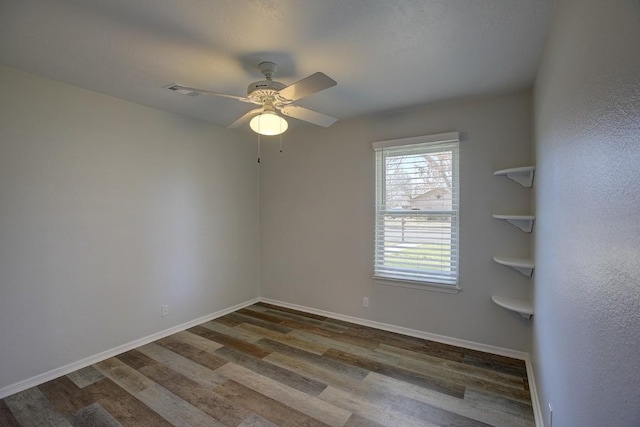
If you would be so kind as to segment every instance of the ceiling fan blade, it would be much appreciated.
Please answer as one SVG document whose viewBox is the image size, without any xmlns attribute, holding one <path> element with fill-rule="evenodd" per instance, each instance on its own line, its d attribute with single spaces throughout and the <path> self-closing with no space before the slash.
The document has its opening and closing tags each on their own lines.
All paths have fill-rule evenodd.
<svg viewBox="0 0 640 427">
<path fill-rule="evenodd" d="M 177 84 L 173 84 L 167 87 L 170 90 L 186 95 L 193 96 L 197 96 L 201 94 L 222 97 L 238 100 L 243 102 L 252 103 L 256 103 L 248 98 L 220 93 L 207 90 L 189 87 Z"/>
<path fill-rule="evenodd" d="M 289 101 L 295 101 L 302 98 L 337 85 L 337 82 L 321 72 L 317 72 L 283 89 L 278 92 L 279 97 L 281 97 Z"/>
<path fill-rule="evenodd" d="M 228 128 L 236 128 L 241 126 L 246 123 L 252 118 L 257 115 L 263 112 L 265 110 L 262 108 L 258 108 L 248 112 L 242 116 L 230 125 L 229 124 Z"/>
<path fill-rule="evenodd" d="M 280 109 L 283 114 L 287 116 L 302 120 L 313 124 L 324 127 L 328 127 L 337 121 L 337 119 L 312 110 L 307 109 L 296 105 L 286 105 Z"/>
</svg>

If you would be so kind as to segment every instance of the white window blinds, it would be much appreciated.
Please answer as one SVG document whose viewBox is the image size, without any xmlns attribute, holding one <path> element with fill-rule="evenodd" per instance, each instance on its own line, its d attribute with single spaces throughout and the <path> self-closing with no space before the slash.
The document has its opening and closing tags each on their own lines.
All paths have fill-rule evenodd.
<svg viewBox="0 0 640 427">
<path fill-rule="evenodd" d="M 373 143 L 376 154 L 376 213 L 375 236 L 375 278 L 454 287 L 458 284 L 459 237 L 458 222 L 459 217 L 458 208 L 459 192 L 458 155 L 459 137 L 457 132 Z"/>
</svg>

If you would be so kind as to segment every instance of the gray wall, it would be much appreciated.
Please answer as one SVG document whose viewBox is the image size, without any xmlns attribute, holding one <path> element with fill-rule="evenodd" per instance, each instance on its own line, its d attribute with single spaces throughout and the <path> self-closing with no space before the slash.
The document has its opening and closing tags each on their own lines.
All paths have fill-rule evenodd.
<svg viewBox="0 0 640 427">
<path fill-rule="evenodd" d="M 530 191 L 503 177 L 493 177 L 493 170 L 528 165 L 531 161 L 531 100 L 529 91 L 512 95 L 450 102 L 357 119 L 340 121 L 328 129 L 306 127 L 283 135 L 284 155 L 279 155 L 276 140 L 264 144 L 261 171 L 261 296 L 287 302 L 446 336 L 517 350 L 527 350 L 530 337 L 530 326 L 528 321 L 493 304 L 490 299 L 492 293 L 525 298 L 529 296 L 529 279 L 509 268 L 492 262 L 493 254 L 529 256 L 529 236 L 509 224 L 491 218 L 491 213 L 528 213 L 531 199 Z M 461 144 L 461 293 L 456 295 L 376 284 L 372 280 L 373 260 L 375 163 L 371 143 L 375 141 L 452 131 L 461 131 L 465 140 Z M 370 297 L 370 309 L 362 308 L 362 296 Z"/>
<path fill-rule="evenodd" d="M 553 405 L 553 426 L 640 426 L 640 64 L 640 2 L 628 0 L 572 0 L 558 2 L 552 28 L 538 74 L 535 92 L 536 176 L 536 243 L 535 308 L 532 357 L 542 406 L 546 414 L 548 401 Z"/>
<path fill-rule="evenodd" d="M 0 388 L 125 343 L 248 300 L 259 295 L 258 253 L 257 176 L 254 145 L 242 134 L 48 80 L 0 66 L 0 268 Z M 160 305 L 169 304 L 169 316 L 160 318 Z"/>
</svg>

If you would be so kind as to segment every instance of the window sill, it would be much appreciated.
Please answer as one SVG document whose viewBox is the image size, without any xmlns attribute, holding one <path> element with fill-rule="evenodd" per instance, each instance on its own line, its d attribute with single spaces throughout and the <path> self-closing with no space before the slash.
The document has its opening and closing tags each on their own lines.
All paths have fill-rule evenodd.
<svg viewBox="0 0 640 427">
<path fill-rule="evenodd" d="M 379 276 L 373 276 L 374 281 L 378 284 L 382 285 L 408 288 L 426 291 L 431 291 L 452 294 L 458 294 L 462 289 L 457 285 L 449 285 L 425 282 L 412 281 Z"/>
</svg>

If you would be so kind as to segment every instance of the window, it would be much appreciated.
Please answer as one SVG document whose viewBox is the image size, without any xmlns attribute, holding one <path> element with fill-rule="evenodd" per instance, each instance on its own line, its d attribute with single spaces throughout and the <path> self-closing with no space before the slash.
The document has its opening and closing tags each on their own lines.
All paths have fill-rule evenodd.
<svg viewBox="0 0 640 427">
<path fill-rule="evenodd" d="M 458 290 L 459 226 L 458 202 L 459 198 L 458 155 L 459 136 L 457 132 L 373 143 L 376 154 L 376 207 L 375 240 L 375 279 L 406 282 L 418 285 L 427 285 Z"/>
</svg>

